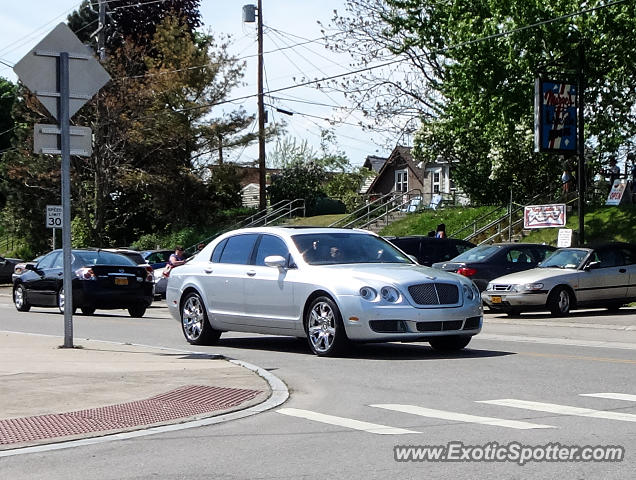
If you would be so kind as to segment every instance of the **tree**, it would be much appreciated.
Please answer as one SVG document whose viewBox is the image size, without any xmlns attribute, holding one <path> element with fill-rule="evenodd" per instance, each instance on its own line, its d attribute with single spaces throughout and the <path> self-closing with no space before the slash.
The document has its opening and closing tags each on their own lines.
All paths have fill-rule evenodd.
<svg viewBox="0 0 636 480">
<path fill-rule="evenodd" d="M 587 86 L 585 99 L 588 143 L 597 145 L 599 155 L 610 155 L 620 149 L 628 150 L 633 144 L 636 93 L 632 87 L 636 78 L 635 51 L 624 47 L 635 41 L 636 19 L 633 1 L 605 6 L 599 1 L 582 4 L 573 0 L 510 2 L 487 0 L 444 2 L 429 0 L 348 0 L 347 5 L 361 19 L 336 17 L 336 26 L 352 28 L 360 37 L 351 51 L 361 54 L 372 45 L 368 37 L 376 33 L 382 41 L 369 58 L 376 59 L 390 51 L 408 59 L 409 71 L 419 73 L 419 85 L 406 73 L 403 81 L 376 83 L 362 75 L 351 94 L 362 101 L 373 97 L 375 91 L 390 105 L 392 99 L 400 106 L 399 97 L 405 97 L 420 108 L 422 125 L 415 139 L 414 155 L 421 160 L 430 160 L 440 155 L 456 163 L 455 182 L 475 199 L 504 200 L 510 187 L 530 195 L 545 191 L 546 180 L 558 178 L 559 158 L 532 153 L 533 97 L 534 78 L 540 70 L 555 74 L 576 71 L 579 66 L 579 44 L 584 48 Z M 372 111 L 380 116 L 397 111 L 378 108 Z M 581 10 L 595 6 L 600 8 L 584 14 Z M 339 48 L 351 49 L 351 43 L 343 43 Z"/>
<path fill-rule="evenodd" d="M 0 77 L 0 172 L 2 167 L 2 154 L 9 149 L 11 145 L 12 134 L 14 127 L 14 122 L 11 113 L 13 105 L 16 99 L 16 85 L 5 79 Z M 6 201 L 6 181 L 2 176 L 3 180 L 0 180 L 0 209 L 2 209 Z"/>
<path fill-rule="evenodd" d="M 240 147 L 255 138 L 243 132 L 253 119 L 240 109 L 214 117 L 216 105 L 222 103 L 241 79 L 243 65 L 228 54 L 225 43 L 217 43 L 211 35 L 190 32 L 190 27 L 181 17 L 166 15 L 157 26 L 150 43 L 137 44 L 129 38 L 118 48 L 110 52 L 105 65 L 113 80 L 73 118 L 75 123 L 92 127 L 95 137 L 93 155 L 89 158 L 72 158 L 73 227 L 85 245 L 99 246 L 128 245 L 144 233 L 176 230 L 191 226 L 204 227 L 216 221 L 219 211 L 241 205 L 240 190 L 235 169 L 231 166 L 211 173 L 210 166 L 216 162 L 219 145 L 210 143 L 211 132 L 222 133 L 223 147 L 229 150 Z M 32 241 L 36 252 L 46 248 L 46 238 L 41 237 L 44 211 L 40 204 L 59 203 L 59 158 L 31 154 L 33 122 L 54 123 L 29 92 L 22 90 L 14 116 L 22 127 L 15 132 L 14 144 L 17 148 L 6 160 L 5 167 L 11 181 L 11 209 L 17 219 L 23 213 L 22 231 Z"/>
</svg>

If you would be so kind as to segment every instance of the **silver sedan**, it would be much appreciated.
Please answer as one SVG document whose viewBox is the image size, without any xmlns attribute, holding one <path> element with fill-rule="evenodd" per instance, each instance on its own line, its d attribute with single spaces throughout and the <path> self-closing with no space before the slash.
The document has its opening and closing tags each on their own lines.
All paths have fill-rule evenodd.
<svg viewBox="0 0 636 480">
<path fill-rule="evenodd" d="M 592 248 L 564 248 L 556 251 L 537 268 L 500 277 L 491 281 L 482 295 L 483 302 L 492 309 L 515 315 L 523 311 L 536 310 L 548 310 L 555 316 L 567 315 L 572 309 L 594 306 L 616 309 L 625 304 L 636 300 L 636 246 L 624 243 L 611 243 Z"/>
<path fill-rule="evenodd" d="M 194 259 L 172 272 L 167 285 L 166 300 L 171 313 L 181 324 L 186 341 L 193 344 L 213 344 L 225 330 L 306 337 L 310 348 L 316 355 L 335 355 L 342 352 L 350 341 L 428 341 L 434 348 L 449 351 L 463 349 L 482 327 L 482 308 L 479 293 L 473 282 L 464 277 L 418 265 L 405 254 L 383 239 L 367 231 L 345 229 L 266 227 L 238 230 L 224 234 L 204 248 Z"/>
</svg>

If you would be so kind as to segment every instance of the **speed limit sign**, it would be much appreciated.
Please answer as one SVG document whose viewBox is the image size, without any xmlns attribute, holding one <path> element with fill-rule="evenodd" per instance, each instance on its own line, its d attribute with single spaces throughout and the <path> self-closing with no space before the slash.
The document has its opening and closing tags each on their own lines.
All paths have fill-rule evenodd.
<svg viewBox="0 0 636 480">
<path fill-rule="evenodd" d="M 61 229 L 63 226 L 63 210 L 61 205 L 46 205 L 46 228 L 57 228 Z"/>
</svg>

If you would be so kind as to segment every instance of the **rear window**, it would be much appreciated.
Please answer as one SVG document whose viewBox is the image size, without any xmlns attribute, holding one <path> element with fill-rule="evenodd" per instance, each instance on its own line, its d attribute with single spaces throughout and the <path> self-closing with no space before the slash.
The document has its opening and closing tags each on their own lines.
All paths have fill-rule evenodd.
<svg viewBox="0 0 636 480">
<path fill-rule="evenodd" d="M 483 261 L 488 258 L 500 251 L 499 247 L 493 246 L 479 246 L 468 250 L 454 258 L 453 261 L 462 262 L 478 262 Z"/>
<path fill-rule="evenodd" d="M 131 265 L 135 266 L 137 265 L 134 261 L 127 257 L 122 255 L 103 251 L 83 251 L 81 252 L 73 252 L 74 255 L 79 263 L 86 266 L 101 265 L 124 265 L 122 266 Z"/>
</svg>

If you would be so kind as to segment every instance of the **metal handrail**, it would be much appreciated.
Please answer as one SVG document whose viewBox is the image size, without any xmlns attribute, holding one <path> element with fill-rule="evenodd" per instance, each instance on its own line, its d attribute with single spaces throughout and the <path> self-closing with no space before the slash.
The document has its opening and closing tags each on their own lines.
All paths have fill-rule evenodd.
<svg viewBox="0 0 636 480">
<path fill-rule="evenodd" d="M 508 225 L 504 228 L 499 228 L 497 232 L 479 243 L 479 245 L 492 242 L 492 240 L 498 236 L 504 234 L 508 230 L 510 238 L 516 226 L 523 222 L 524 218 L 522 214 L 520 218 L 519 218 L 512 222 L 510 222 L 512 215 L 520 212 L 524 210 L 526 206 L 532 205 L 542 195 L 537 195 L 530 200 L 530 202 L 524 205 L 519 205 L 519 207 L 511 212 L 513 214 L 507 214 L 501 217 L 498 222 L 492 222 L 496 225 L 497 223 L 501 224 L 505 219 L 509 220 Z M 575 202 L 579 199 L 577 197 L 564 202 L 567 205 Z M 484 229 L 480 233 L 488 229 Z M 495 225 L 491 225 L 491 227 Z"/>
<path fill-rule="evenodd" d="M 241 228 L 247 228 L 255 226 L 272 224 L 281 218 L 287 216 L 291 217 L 294 212 L 302 211 L 302 215 L 305 216 L 306 208 L 304 199 L 296 199 L 292 200 L 283 200 L 244 219 L 231 225 L 207 238 L 200 242 L 185 249 L 185 253 L 195 253 L 198 243 L 208 243 L 220 235 L 233 230 Z"/>
<path fill-rule="evenodd" d="M 396 210 L 399 206 L 403 206 L 411 202 L 414 198 L 418 197 L 422 198 L 422 193 L 420 189 L 412 189 L 406 192 L 390 192 L 362 207 L 358 209 L 346 216 L 329 225 L 331 227 L 352 228 L 354 225 L 361 228 L 359 222 L 364 219 L 367 220 L 362 225 L 367 226 L 381 218 L 386 216 Z M 405 197 L 408 199 L 397 206 L 389 211 L 386 207 L 390 204 L 396 201 L 400 197 Z M 378 217 L 371 220 L 371 215 L 383 209 L 385 207 L 385 212 Z M 363 215 L 359 213 L 364 212 Z"/>
</svg>

